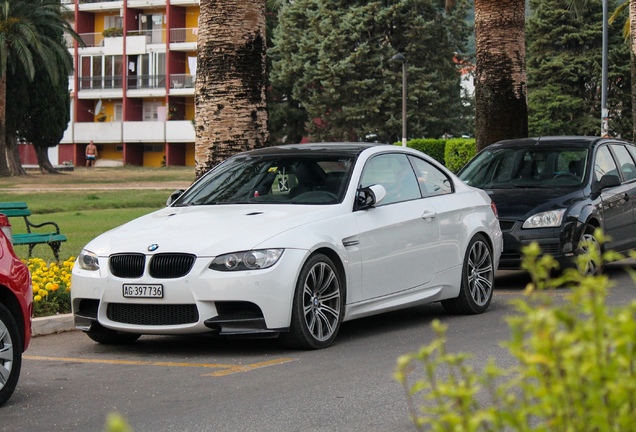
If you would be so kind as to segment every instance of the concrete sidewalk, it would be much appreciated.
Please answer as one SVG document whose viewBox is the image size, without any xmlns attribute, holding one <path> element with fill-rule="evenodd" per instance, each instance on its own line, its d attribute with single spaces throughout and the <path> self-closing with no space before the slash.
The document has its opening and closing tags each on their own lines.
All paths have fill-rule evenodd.
<svg viewBox="0 0 636 432">
<path fill-rule="evenodd" d="M 63 332 L 73 330 L 74 328 L 73 319 L 73 315 L 69 313 L 70 314 L 63 314 L 46 317 L 38 317 L 32 319 L 32 336 L 38 336 Z"/>
</svg>

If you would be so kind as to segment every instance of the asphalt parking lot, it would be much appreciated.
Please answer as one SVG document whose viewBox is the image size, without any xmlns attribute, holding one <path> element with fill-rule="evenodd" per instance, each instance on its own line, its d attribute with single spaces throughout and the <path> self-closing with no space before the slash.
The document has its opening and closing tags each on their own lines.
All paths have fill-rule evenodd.
<svg viewBox="0 0 636 432">
<path fill-rule="evenodd" d="M 279 347 L 275 340 L 233 340 L 210 337 L 175 337 L 145 336 L 129 347 L 99 345 L 78 331 L 35 337 L 25 357 L 21 379 L 13 398 L 0 410 L 0 431 L 103 431 L 106 415 L 116 412 L 124 416 L 136 431 L 411 431 L 404 394 L 392 375 L 398 355 L 416 350 L 433 339 L 430 322 L 437 317 L 449 326 L 449 349 L 472 353 L 475 365 L 483 364 L 491 356 L 504 365 L 512 361 L 500 344 L 508 335 L 505 319 L 512 311 L 509 301 L 520 296 L 529 278 L 520 272 L 499 272 L 493 303 L 486 314 L 475 316 L 448 316 L 437 303 L 345 323 L 334 346 L 321 351 L 288 351 Z M 635 267 L 631 261 L 607 269 L 617 286 L 612 289 L 611 302 L 621 304 L 634 299 L 634 285 L 622 267 Z"/>
</svg>

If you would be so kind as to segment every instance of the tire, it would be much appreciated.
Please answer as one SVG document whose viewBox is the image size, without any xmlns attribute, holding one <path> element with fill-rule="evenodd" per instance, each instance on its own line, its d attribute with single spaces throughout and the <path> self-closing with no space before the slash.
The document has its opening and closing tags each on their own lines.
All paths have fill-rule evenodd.
<svg viewBox="0 0 636 432">
<path fill-rule="evenodd" d="M 336 338 L 344 313 L 344 288 L 342 282 L 342 278 L 333 262 L 326 255 L 317 254 L 310 257 L 303 267 L 296 285 L 293 302 L 290 329 L 288 333 L 282 333 L 280 339 L 283 345 L 290 348 L 311 349 L 321 349 L 330 346 Z"/>
<path fill-rule="evenodd" d="M 22 347 L 23 345 L 16 321 L 7 308 L 2 304 L 0 304 L 0 406 L 2 406 L 12 395 L 17 385 L 21 370 L 22 356 Z"/>
<path fill-rule="evenodd" d="M 441 301 L 442 305 L 448 313 L 465 315 L 480 314 L 487 310 L 492 299 L 493 294 L 494 278 L 495 270 L 493 266 L 492 251 L 486 239 L 481 233 L 472 238 L 467 248 L 462 269 L 461 283 L 459 297 Z"/>
<path fill-rule="evenodd" d="M 597 248 L 597 256 L 600 257 L 603 251 L 601 246 L 594 235 L 595 227 L 591 225 L 585 225 L 578 243 L 576 251 L 577 256 L 588 252 L 592 248 Z M 577 268 L 580 273 L 585 276 L 592 276 L 601 274 L 603 270 L 602 262 L 591 258 L 585 262 L 582 266 L 576 265 Z"/>
<path fill-rule="evenodd" d="M 92 323 L 90 330 L 86 331 L 87 336 L 94 341 L 106 345 L 125 345 L 134 343 L 142 335 L 134 333 L 124 333 L 105 328 L 97 323 Z"/>
</svg>

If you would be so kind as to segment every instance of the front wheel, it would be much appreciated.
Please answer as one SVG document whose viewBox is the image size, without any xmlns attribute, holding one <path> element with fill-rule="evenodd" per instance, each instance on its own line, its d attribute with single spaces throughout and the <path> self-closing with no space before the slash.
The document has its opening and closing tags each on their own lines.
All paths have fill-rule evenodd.
<svg viewBox="0 0 636 432">
<path fill-rule="evenodd" d="M 447 312 L 453 314 L 479 314 L 486 311 L 492 299 L 493 294 L 494 278 L 495 270 L 493 266 L 492 251 L 486 239 L 483 235 L 479 234 L 472 238 L 467 248 L 462 269 L 462 276 L 459 297 L 441 301 L 442 305 Z"/>
<path fill-rule="evenodd" d="M 595 227 L 591 225 L 586 225 L 582 233 L 577 246 L 576 255 L 585 257 L 582 260 L 576 257 L 576 265 L 578 270 L 582 275 L 587 276 L 599 275 L 602 271 L 602 248 L 596 237 L 594 235 Z"/>
<path fill-rule="evenodd" d="M 290 329 L 288 333 L 282 333 L 280 337 L 283 344 L 289 347 L 305 349 L 319 349 L 329 347 L 336 338 L 344 313 L 344 288 L 338 270 L 332 261 L 326 256 L 319 253 L 310 257 L 303 267 L 296 285 L 293 302 Z"/>
<path fill-rule="evenodd" d="M 14 318 L 6 307 L 0 303 L 0 406 L 2 406 L 12 395 L 17 385 L 21 369 L 22 355 L 22 343 L 17 325 Z"/>
</svg>

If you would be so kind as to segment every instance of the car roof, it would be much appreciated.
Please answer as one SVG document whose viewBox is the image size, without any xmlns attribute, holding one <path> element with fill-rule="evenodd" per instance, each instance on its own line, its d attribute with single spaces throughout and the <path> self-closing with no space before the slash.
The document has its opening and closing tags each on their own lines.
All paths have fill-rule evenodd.
<svg viewBox="0 0 636 432">
<path fill-rule="evenodd" d="M 494 149 L 498 147 L 519 147 L 538 146 L 542 147 L 559 146 L 567 146 L 592 148 L 599 144 L 606 142 L 618 142 L 625 143 L 624 141 L 611 138 L 604 138 L 592 136 L 542 136 L 540 137 L 522 138 L 499 141 L 487 147 L 488 148 Z"/>
<path fill-rule="evenodd" d="M 355 157 L 363 151 L 369 148 L 381 146 L 391 146 L 391 144 L 385 144 L 358 142 L 331 142 L 327 143 L 290 144 L 266 147 L 248 151 L 235 156 L 262 156 L 266 157 L 271 156 L 285 156 L 306 155 L 318 152 L 322 155 L 327 154 L 350 156 Z"/>
</svg>

